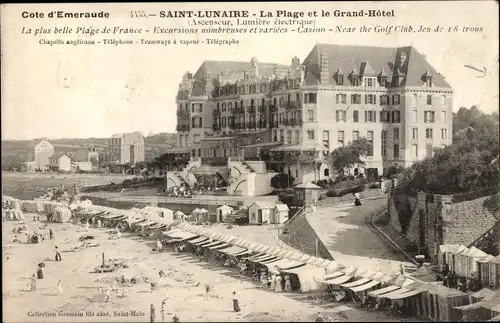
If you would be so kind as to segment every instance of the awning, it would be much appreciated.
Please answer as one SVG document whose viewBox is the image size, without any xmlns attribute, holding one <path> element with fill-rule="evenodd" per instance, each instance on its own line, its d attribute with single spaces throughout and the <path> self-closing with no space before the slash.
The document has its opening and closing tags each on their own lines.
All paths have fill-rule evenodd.
<svg viewBox="0 0 500 323">
<path fill-rule="evenodd" d="M 401 288 L 401 289 L 394 291 L 393 292 L 381 295 L 379 295 L 379 297 L 384 298 L 392 299 L 392 297 L 411 291 L 411 290 L 405 288 Z"/>
<path fill-rule="evenodd" d="M 285 269 L 281 270 L 287 273 L 296 274 L 307 271 L 321 269 L 320 267 L 308 264 L 305 264 L 304 266 L 292 268 Z"/>
<path fill-rule="evenodd" d="M 237 257 L 242 256 L 248 254 L 249 254 L 253 251 L 251 251 L 247 249 L 243 251 L 238 253 L 232 254 L 235 256 L 239 256 Z"/>
<path fill-rule="evenodd" d="M 316 277 L 315 280 L 317 280 L 319 282 L 328 283 L 328 280 L 330 280 L 338 277 L 344 275 L 344 273 L 342 272 L 334 272 L 334 273 L 326 275 L 322 277 Z"/>
<path fill-rule="evenodd" d="M 412 290 L 405 293 L 400 293 L 396 295 L 391 295 L 390 297 L 386 297 L 389 298 L 392 300 L 403 299 L 415 296 L 423 292 L 422 290 L 416 289 L 414 290 Z"/>
<path fill-rule="evenodd" d="M 169 235 L 170 237 L 175 238 L 180 238 L 183 240 L 189 239 L 195 237 L 199 235 L 191 233 L 190 232 L 182 231 L 179 230 L 178 232 L 175 232 Z"/>
<path fill-rule="evenodd" d="M 245 260 L 248 260 L 252 261 L 254 259 L 259 258 L 265 255 L 266 254 L 260 253 L 256 253 L 258 254 L 255 254 L 245 258 Z"/>
<path fill-rule="evenodd" d="M 208 241 L 209 239 L 205 237 L 201 237 L 194 239 L 188 242 L 190 243 L 194 245 L 195 245 L 202 242 Z"/>
<path fill-rule="evenodd" d="M 218 251 L 222 252 L 226 254 L 233 255 L 243 252 L 248 250 L 247 249 L 236 246 L 232 246 L 232 247 L 221 250 Z"/>
<path fill-rule="evenodd" d="M 282 258 L 279 258 L 275 256 L 267 255 L 268 256 L 264 256 L 250 260 L 253 262 L 260 263 L 260 264 L 271 261 L 276 261 Z"/>
<path fill-rule="evenodd" d="M 304 263 L 303 262 L 295 261 L 288 259 L 281 259 L 265 264 L 268 269 L 271 270 L 276 268 L 277 267 L 279 269 L 283 269 L 292 268 L 304 265 Z"/>
<path fill-rule="evenodd" d="M 354 277 L 350 275 L 344 275 L 337 278 L 330 280 L 324 282 L 330 285 L 339 285 L 345 283 L 350 280 L 350 279 Z"/>
<path fill-rule="evenodd" d="M 163 235 L 168 236 L 173 233 L 176 232 L 180 231 L 177 229 L 173 229 L 168 231 L 163 232 Z"/>
<path fill-rule="evenodd" d="M 216 245 L 209 247 L 209 249 L 214 250 L 222 249 L 227 247 L 231 245 L 230 244 L 224 243 L 223 243 L 219 245 Z"/>
<path fill-rule="evenodd" d="M 151 226 L 156 224 L 156 222 L 150 221 L 148 222 L 144 222 L 137 225 L 141 227 Z"/>
<path fill-rule="evenodd" d="M 375 290 L 368 293 L 368 296 L 374 297 L 391 292 L 392 292 L 401 288 L 401 287 L 396 285 L 393 285 L 380 289 Z"/>
<path fill-rule="evenodd" d="M 153 226 L 149 228 L 152 229 L 159 229 L 163 227 L 164 227 L 168 226 L 166 224 L 158 223 Z"/>
<path fill-rule="evenodd" d="M 225 243 L 222 242 L 220 241 L 213 241 L 213 242 L 203 245 L 203 247 L 208 248 L 210 248 L 217 245 L 221 245 Z"/>
<path fill-rule="evenodd" d="M 341 284 L 340 286 L 345 288 L 349 288 L 359 286 L 368 283 L 370 280 L 371 279 L 363 278 L 352 282 Z"/>
<path fill-rule="evenodd" d="M 374 280 L 365 284 L 357 286 L 350 288 L 352 292 L 361 292 L 367 290 L 380 284 L 380 281 Z"/>
<path fill-rule="evenodd" d="M 215 242 L 220 243 L 220 241 L 215 241 L 211 239 L 209 239 L 209 240 L 198 243 L 196 244 L 200 247 L 205 247 L 209 245 L 211 245 Z"/>
</svg>

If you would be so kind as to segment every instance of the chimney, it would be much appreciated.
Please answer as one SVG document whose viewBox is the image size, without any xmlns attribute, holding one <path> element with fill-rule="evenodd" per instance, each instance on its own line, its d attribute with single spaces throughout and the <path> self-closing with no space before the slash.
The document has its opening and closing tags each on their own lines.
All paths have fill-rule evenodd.
<svg viewBox="0 0 500 323">
<path fill-rule="evenodd" d="M 325 51 L 320 56 L 320 83 L 322 84 L 326 84 L 330 82 L 329 75 L 329 66 L 328 57 Z"/>
<path fill-rule="evenodd" d="M 213 89 L 213 85 L 212 74 L 209 72 L 207 72 L 205 76 L 205 94 L 211 96 Z"/>
</svg>

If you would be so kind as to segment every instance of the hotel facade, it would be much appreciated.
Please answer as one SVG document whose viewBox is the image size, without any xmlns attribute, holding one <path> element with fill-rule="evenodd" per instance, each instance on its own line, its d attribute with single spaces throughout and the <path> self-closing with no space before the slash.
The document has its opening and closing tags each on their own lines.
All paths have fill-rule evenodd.
<svg viewBox="0 0 500 323">
<path fill-rule="evenodd" d="M 177 98 L 177 149 L 179 153 L 189 152 L 198 165 L 222 165 L 230 160 L 256 164 L 266 152 L 278 155 L 285 168 L 298 182 L 323 179 L 331 175 L 328 164 L 324 162 L 324 156 L 337 148 L 363 137 L 373 143 L 364 168 L 354 169 L 354 173 L 370 171 L 381 176 L 390 166 L 407 166 L 432 155 L 434 149 L 451 144 L 453 91 L 447 82 L 427 61 L 424 56 L 412 47 L 392 48 L 319 44 L 314 47 L 302 63 L 295 56 L 287 66 L 259 62 L 254 58 L 249 62 L 205 61 L 195 74 L 186 73 L 180 83 Z"/>
</svg>

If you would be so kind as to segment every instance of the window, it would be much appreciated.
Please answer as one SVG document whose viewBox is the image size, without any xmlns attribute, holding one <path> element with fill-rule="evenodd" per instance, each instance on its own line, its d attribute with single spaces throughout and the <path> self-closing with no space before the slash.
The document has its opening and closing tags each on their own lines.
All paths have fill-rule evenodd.
<svg viewBox="0 0 500 323">
<path fill-rule="evenodd" d="M 280 129 L 280 141 L 283 142 L 285 141 L 284 134 L 284 130 L 282 129 Z"/>
<path fill-rule="evenodd" d="M 229 102 L 228 105 L 228 110 L 231 111 L 232 111 L 232 102 Z"/>
<path fill-rule="evenodd" d="M 315 122 L 315 111 L 313 109 L 309 109 L 308 112 L 308 122 Z"/>
<path fill-rule="evenodd" d="M 412 107 L 414 107 L 414 109 L 417 105 L 417 103 L 418 99 L 417 94 L 413 94 L 412 97 Z"/>
<path fill-rule="evenodd" d="M 426 84 L 428 87 L 432 87 L 432 77 L 427 77 L 426 80 Z"/>
<path fill-rule="evenodd" d="M 400 103 L 400 95 L 398 94 L 394 94 L 392 97 L 392 104 L 395 105 L 399 105 Z"/>
<path fill-rule="evenodd" d="M 435 112 L 433 111 L 425 111 L 424 116 L 424 122 L 429 123 L 434 123 L 435 121 Z"/>
<path fill-rule="evenodd" d="M 336 103 L 339 104 L 346 104 L 347 102 L 347 95 L 345 94 L 336 94 Z"/>
<path fill-rule="evenodd" d="M 380 111 L 380 117 L 379 115 L 380 122 L 388 122 L 388 116 L 389 112 L 387 111 Z"/>
<path fill-rule="evenodd" d="M 361 95 L 359 94 L 352 94 L 351 97 L 351 104 L 361 104 Z"/>
<path fill-rule="evenodd" d="M 192 118 L 192 128 L 195 128 L 196 126 L 196 119 L 194 118 Z"/>
<path fill-rule="evenodd" d="M 446 95 L 442 95 L 441 98 L 441 103 L 443 107 L 446 107 L 447 105 L 447 99 Z"/>
<path fill-rule="evenodd" d="M 195 144 L 200 143 L 200 135 L 196 134 L 197 135 L 193 135 L 193 141 Z"/>
<path fill-rule="evenodd" d="M 382 76 L 380 79 L 380 85 L 383 87 L 387 87 L 388 85 L 388 80 L 386 76 Z"/>
<path fill-rule="evenodd" d="M 399 144 L 394 144 L 393 147 L 393 156 L 395 159 L 399 158 Z"/>
<path fill-rule="evenodd" d="M 376 111 L 365 111 L 365 122 L 376 122 Z"/>
<path fill-rule="evenodd" d="M 382 157 L 387 157 L 387 130 L 383 130 L 381 133 L 381 153 Z"/>
<path fill-rule="evenodd" d="M 353 122 L 359 122 L 359 112 L 358 110 L 354 110 L 353 113 Z"/>
<path fill-rule="evenodd" d="M 400 111 L 398 110 L 396 110 L 392 112 L 392 122 L 395 123 L 399 123 L 401 118 L 400 115 Z"/>
<path fill-rule="evenodd" d="M 434 154 L 433 147 L 433 145 L 432 144 L 428 144 L 427 146 L 426 144 L 426 154 L 428 158 L 432 158 Z"/>
<path fill-rule="evenodd" d="M 304 103 L 307 104 L 311 103 L 312 104 L 316 103 L 316 93 L 304 93 Z"/>
<path fill-rule="evenodd" d="M 325 150 L 329 151 L 330 148 L 329 141 L 330 134 L 329 131 L 325 130 L 322 135 L 323 135 L 323 146 L 325 149 Z"/>
<path fill-rule="evenodd" d="M 352 77 L 351 75 L 351 82 L 353 86 L 359 86 L 359 77 L 357 75 L 353 75 Z"/>
<path fill-rule="evenodd" d="M 418 139 L 418 129 L 416 128 L 412 128 L 412 139 Z"/>
<path fill-rule="evenodd" d="M 308 139 L 310 140 L 314 140 L 315 138 L 315 131 L 313 130 L 307 130 Z"/>
<path fill-rule="evenodd" d="M 295 132 L 296 132 L 295 136 L 296 144 L 300 144 L 300 130 L 296 130 Z"/>
<path fill-rule="evenodd" d="M 346 111 L 344 110 L 336 110 L 336 120 L 337 122 L 342 121 L 346 122 Z"/>
<path fill-rule="evenodd" d="M 447 130 L 446 128 L 442 128 L 441 131 L 441 138 L 444 139 L 448 139 Z"/>
<path fill-rule="evenodd" d="M 288 143 L 291 144 L 292 142 L 292 131 L 290 130 L 288 130 L 286 134 L 286 142 L 284 143 Z"/>
<path fill-rule="evenodd" d="M 386 95 L 380 95 L 380 105 L 388 105 L 388 96 Z"/>
<path fill-rule="evenodd" d="M 365 86 L 368 87 L 375 87 L 376 81 L 376 79 L 371 77 L 365 77 Z"/>
<path fill-rule="evenodd" d="M 373 131 L 368 131 L 367 134 L 367 140 L 370 144 L 370 147 L 367 153 L 367 156 L 373 156 L 374 151 L 373 144 Z"/>
<path fill-rule="evenodd" d="M 447 123 L 447 112 L 445 111 L 441 111 L 441 122 L 445 123 L 446 121 Z"/>
<path fill-rule="evenodd" d="M 418 145 L 414 144 L 413 146 L 412 144 L 412 157 L 418 157 Z"/>
<path fill-rule="evenodd" d="M 412 110 L 411 118 L 411 122 L 417 122 L 417 118 L 418 120 L 417 116 L 418 112 L 417 114 L 417 110 Z"/>
<path fill-rule="evenodd" d="M 359 140 L 359 131 L 353 131 L 352 136 L 352 140 L 354 141 Z"/>
<path fill-rule="evenodd" d="M 343 146 L 344 146 L 344 131 L 338 131 L 338 138 L 337 142 L 338 140 L 338 145 Z"/>
<path fill-rule="evenodd" d="M 427 95 L 427 105 L 432 105 L 432 95 Z"/>
<path fill-rule="evenodd" d="M 277 141 L 278 137 L 277 139 L 277 130 L 273 130 L 273 141 Z"/>
<path fill-rule="evenodd" d="M 365 95 L 365 104 L 376 104 L 376 96 L 372 94 L 367 94 L 369 95 Z"/>
<path fill-rule="evenodd" d="M 337 75 L 336 78 L 337 85 L 343 85 L 344 83 L 344 79 L 343 75 Z"/>
<path fill-rule="evenodd" d="M 226 127 L 226 117 L 223 117 L 222 120 L 222 127 Z"/>
<path fill-rule="evenodd" d="M 426 131 L 426 139 L 432 139 L 433 137 L 433 129 L 431 128 L 427 128 Z"/>
</svg>

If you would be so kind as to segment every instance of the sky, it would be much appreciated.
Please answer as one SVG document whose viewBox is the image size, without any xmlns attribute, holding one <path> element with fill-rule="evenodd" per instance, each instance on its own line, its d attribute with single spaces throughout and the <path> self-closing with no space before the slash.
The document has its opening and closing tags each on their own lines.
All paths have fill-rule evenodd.
<svg viewBox="0 0 500 323">
<path fill-rule="evenodd" d="M 426 56 L 431 65 L 444 76 L 454 91 L 454 109 L 476 105 L 486 113 L 498 111 L 498 38 L 498 5 L 497 1 L 385 2 L 309 2 L 305 5 L 301 3 L 176 3 L 122 4 L 45 4 L 3 5 L 1 10 L 2 32 L 2 80 L 1 111 L 3 140 L 21 140 L 41 137 L 58 138 L 108 137 L 115 133 L 141 131 L 146 135 L 152 132 L 175 132 L 176 110 L 175 96 L 185 71 L 195 72 L 204 60 L 228 60 L 249 61 L 253 56 L 262 62 L 289 64 L 295 55 L 302 61 L 317 43 L 394 47 L 411 45 Z M 218 35 L 222 39 L 239 39 L 239 45 L 228 46 L 202 45 L 172 45 L 168 46 L 148 45 L 86 45 L 39 45 L 39 39 L 92 39 L 91 37 L 71 35 L 35 35 L 22 34 L 22 29 L 65 27 L 111 27 L 132 28 L 175 27 L 186 26 L 187 20 L 159 18 L 133 19 L 128 16 L 131 10 L 158 12 L 162 10 L 226 10 L 273 11 L 285 8 L 290 11 L 351 10 L 372 9 L 395 10 L 396 18 L 345 18 L 339 17 L 317 18 L 316 27 L 331 28 L 338 25 L 352 27 L 384 25 L 403 26 L 460 26 L 483 27 L 483 32 L 402 33 L 330 34 L 312 33 Z M 102 20 L 62 19 L 24 19 L 20 16 L 23 11 L 48 13 L 52 10 L 79 11 L 108 11 L 112 17 Z M 168 35 L 150 36 L 127 35 L 121 39 L 205 39 L 200 35 Z M 488 69 L 485 77 L 477 78 L 482 74 L 463 65 Z"/>
</svg>

